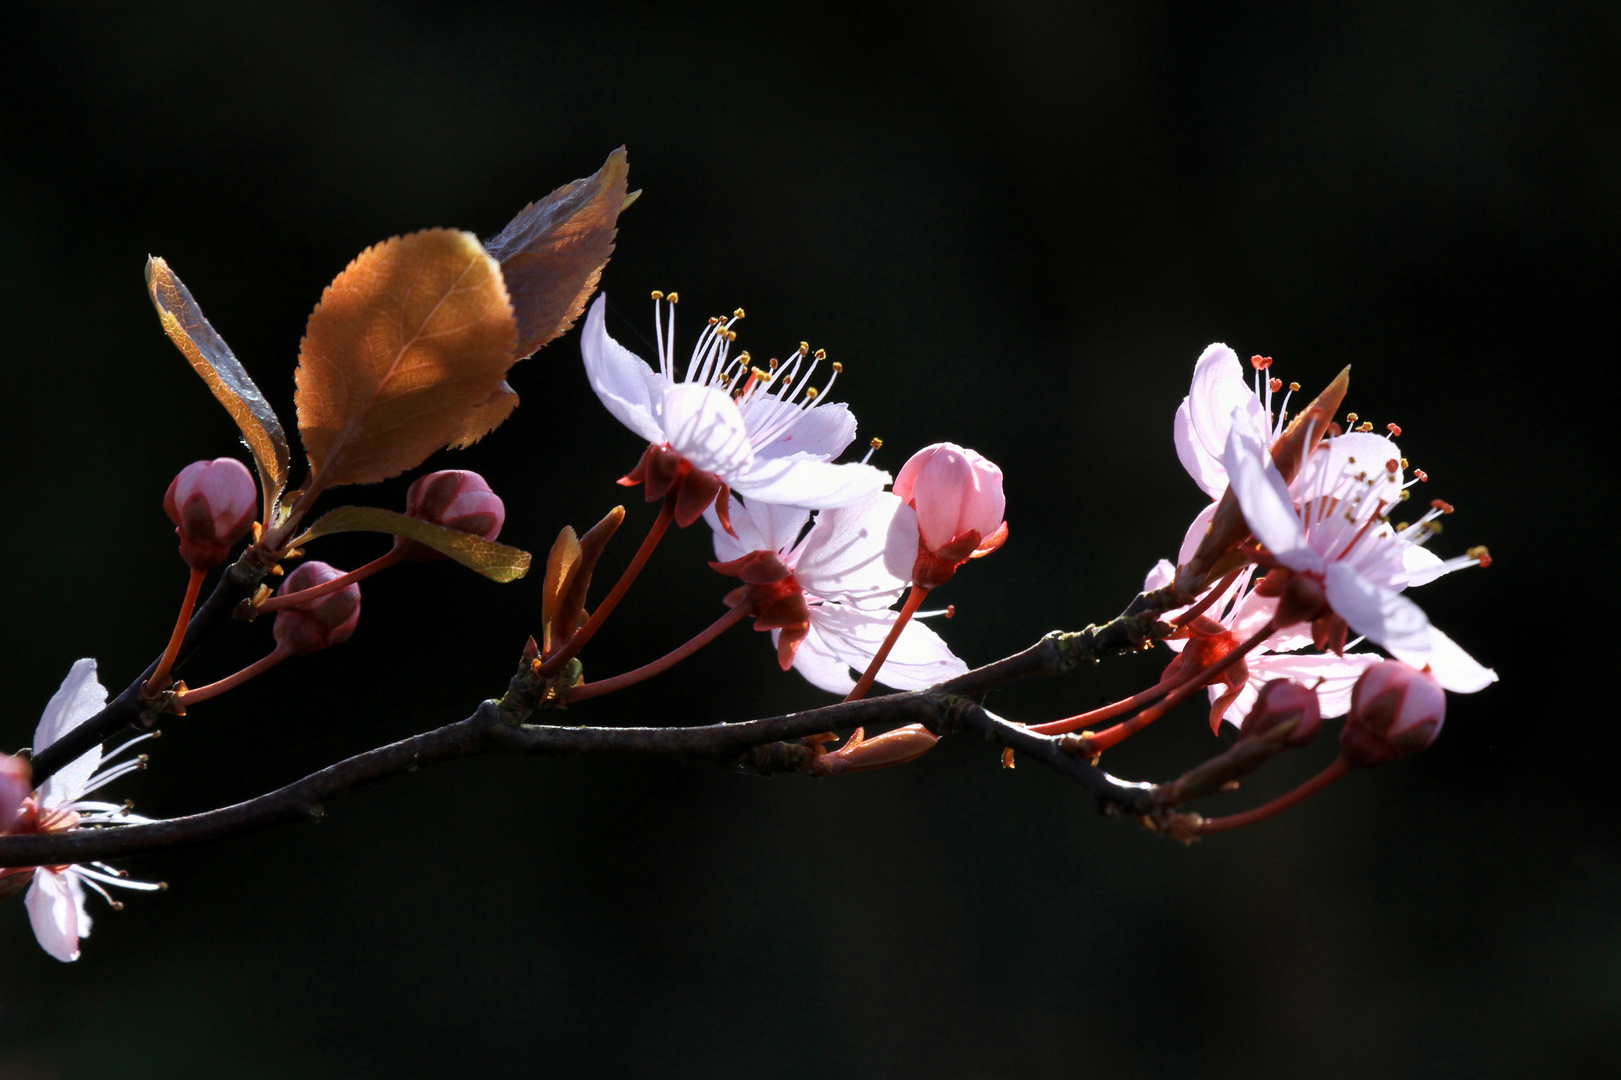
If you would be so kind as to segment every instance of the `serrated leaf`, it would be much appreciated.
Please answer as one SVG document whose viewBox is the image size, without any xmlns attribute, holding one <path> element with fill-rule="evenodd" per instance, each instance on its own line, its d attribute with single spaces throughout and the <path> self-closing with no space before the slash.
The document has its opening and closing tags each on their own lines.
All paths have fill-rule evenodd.
<svg viewBox="0 0 1621 1080">
<path fill-rule="evenodd" d="M 395 535 L 419 542 L 498 582 L 509 582 L 525 576 L 532 559 L 527 552 L 474 535 L 427 522 L 399 513 L 372 507 L 346 506 L 331 510 L 291 543 L 293 547 L 301 547 L 309 541 L 331 534 L 362 531 Z"/>
<path fill-rule="evenodd" d="M 446 449 L 463 449 L 477 442 L 505 420 L 519 404 L 519 397 L 504 380 L 490 399 L 475 408 L 467 417 L 453 439 Z"/>
<path fill-rule="evenodd" d="M 212 327 L 183 283 L 162 258 L 148 258 L 145 270 L 147 289 L 166 334 L 187 359 L 235 421 L 254 458 L 259 473 L 264 501 L 264 521 L 271 523 L 275 501 L 285 487 L 289 463 L 289 445 L 277 415 L 222 338 Z"/>
<path fill-rule="evenodd" d="M 573 326 L 597 286 L 603 268 L 613 251 L 618 215 L 629 202 L 626 193 L 628 161 L 624 147 L 615 150 L 597 173 L 558 188 L 545 198 L 526 207 L 484 246 L 499 263 L 512 301 L 518 329 L 514 358 L 525 358 Z"/>
<path fill-rule="evenodd" d="M 511 362 L 516 327 L 500 268 L 471 233 L 435 228 L 392 239 L 363 251 L 327 288 L 309 320 L 296 374 L 297 423 L 318 485 L 379 482 L 414 466 L 461 435 L 469 416 L 496 393 Z"/>
</svg>

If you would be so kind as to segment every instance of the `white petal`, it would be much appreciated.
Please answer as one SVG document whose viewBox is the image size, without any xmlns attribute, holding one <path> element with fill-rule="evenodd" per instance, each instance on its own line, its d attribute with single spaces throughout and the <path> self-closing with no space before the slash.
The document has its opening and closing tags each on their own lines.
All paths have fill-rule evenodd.
<svg viewBox="0 0 1621 1080">
<path fill-rule="evenodd" d="M 729 519 L 736 536 L 729 535 L 721 524 L 713 503 L 704 512 L 703 516 L 714 532 L 716 559 L 722 562 L 734 560 L 755 551 L 786 553 L 791 550 L 809 520 L 810 512 L 801 508 L 781 506 L 754 499 L 745 501 L 732 499 L 729 508 Z"/>
<path fill-rule="evenodd" d="M 41 868 L 36 870 L 25 901 L 32 928 L 41 947 L 52 957 L 65 962 L 75 961 L 80 957 L 79 940 L 89 934 L 89 919 L 84 910 L 84 889 L 70 872 L 60 873 Z"/>
<path fill-rule="evenodd" d="M 795 578 L 804 589 L 818 597 L 869 607 L 887 608 L 906 586 L 918 546 L 915 513 L 894 494 L 879 491 L 853 506 L 821 511 L 798 554 L 794 564 Z"/>
<path fill-rule="evenodd" d="M 800 412 L 799 417 L 779 436 L 763 447 L 756 447 L 759 456 L 771 458 L 803 453 L 829 461 L 843 452 L 854 439 L 857 428 L 856 420 L 846 405 L 841 403 L 830 403 L 806 409 L 767 396 L 751 402 L 744 411 L 748 429 L 752 437 L 763 429 L 776 430 L 784 415 L 790 412 Z"/>
<path fill-rule="evenodd" d="M 1356 487 L 1358 498 L 1365 489 L 1371 495 L 1370 508 L 1382 499 L 1388 509 L 1400 500 L 1403 473 L 1400 466 L 1401 453 L 1397 445 L 1387 437 L 1371 433 L 1352 432 L 1324 441 L 1303 466 L 1292 487 L 1303 499 L 1336 492 L 1346 479 L 1362 474 L 1375 482 L 1371 489 L 1360 483 Z M 1386 470 L 1386 464 L 1393 461 L 1398 465 L 1393 473 Z"/>
<path fill-rule="evenodd" d="M 1458 693 L 1475 692 L 1498 680 L 1495 672 L 1480 665 L 1439 629 L 1433 627 L 1420 607 L 1395 591 L 1364 579 L 1342 564 L 1333 564 L 1326 579 L 1328 602 L 1352 628 L 1403 661 L 1420 668 L 1428 666 L 1443 688 Z"/>
<path fill-rule="evenodd" d="M 900 690 L 924 689 L 966 672 L 968 666 L 952 654 L 942 639 L 919 620 L 913 618 L 905 627 L 876 679 L 879 683 Z M 895 611 L 869 612 L 842 605 L 824 604 L 809 608 L 812 625 L 822 636 L 833 654 L 853 668 L 864 670 L 875 655 L 898 615 Z"/>
<path fill-rule="evenodd" d="M 1291 500 L 1288 490 L 1256 432 L 1250 429 L 1236 409 L 1224 459 L 1231 487 L 1246 521 L 1255 536 L 1282 564 L 1296 570 L 1321 572 L 1323 562 L 1307 543 L 1305 532 Z"/>
<path fill-rule="evenodd" d="M 728 484 L 746 472 L 753 460 L 753 454 L 745 432 L 742 416 L 729 395 L 718 388 L 695 384 L 678 384 L 665 393 L 662 404 L 662 414 L 665 437 L 670 447 L 698 469 L 715 475 Z M 793 503 L 789 500 L 768 498 L 764 501 Z"/>
<path fill-rule="evenodd" d="M 1169 560 L 1160 559 L 1145 577 L 1142 592 L 1151 592 L 1168 585 L 1174 580 L 1176 568 Z"/>
<path fill-rule="evenodd" d="M 1187 564 L 1208 532 L 1219 504 L 1213 502 L 1200 511 L 1193 520 L 1186 532 L 1178 556 L 1178 565 Z"/>
<path fill-rule="evenodd" d="M 796 454 L 785 458 L 756 459 L 746 473 L 729 482 L 735 491 L 748 497 L 781 504 L 821 509 L 849 506 L 882 489 L 891 479 L 890 474 L 869 466 L 854 463 L 832 464 L 807 454 Z"/>
<path fill-rule="evenodd" d="M 1332 718 L 1345 715 L 1349 710 L 1352 688 L 1364 670 L 1383 659 L 1379 654 L 1349 652 L 1341 656 L 1326 654 L 1267 654 L 1249 661 L 1251 686 L 1257 687 L 1275 678 L 1290 678 L 1308 687 L 1316 687 L 1322 718 Z"/>
<path fill-rule="evenodd" d="M 820 636 L 813 624 L 795 653 L 793 667 L 810 683 L 825 691 L 842 696 L 854 688 L 856 681 L 852 674 L 850 666 L 835 656 Z M 781 631 L 773 630 L 770 635 L 773 646 L 777 644 Z"/>
<path fill-rule="evenodd" d="M 1445 566 L 1444 561 L 1421 545 L 1407 543 L 1401 548 L 1402 575 L 1399 581 L 1391 582 L 1396 587 L 1412 587 L 1429 583 L 1449 572 Z"/>
<path fill-rule="evenodd" d="M 1457 693 L 1474 693 L 1499 680 L 1496 672 L 1478 663 L 1447 635 L 1432 626 L 1430 648 L 1425 660 L 1436 679 L 1445 690 Z M 1416 658 L 1398 654 L 1398 658 L 1416 664 Z"/>
<path fill-rule="evenodd" d="M 85 658 L 75 662 L 57 691 L 48 702 L 36 728 L 33 750 L 36 754 L 57 741 L 65 734 L 101 710 L 106 703 L 107 691 L 97 680 L 95 659 Z M 74 800 L 82 793 L 101 760 L 101 750 L 99 744 L 59 770 L 41 786 L 39 793 L 42 807 L 54 808 Z"/>
<path fill-rule="evenodd" d="M 588 314 L 581 336 L 581 349 L 588 380 L 599 398 L 612 415 L 633 432 L 650 443 L 662 444 L 667 440 L 656 418 L 657 403 L 662 392 L 664 380 L 645 363 L 608 335 L 605 328 L 605 294 L 599 293 Z"/>
<path fill-rule="evenodd" d="M 1258 436 L 1270 426 L 1260 402 L 1246 380 L 1243 366 L 1234 352 L 1224 344 L 1216 343 L 1208 347 L 1197 361 L 1189 395 L 1178 412 L 1174 428 L 1179 459 L 1198 485 L 1214 498 L 1220 496 L 1230 481 L 1223 457 L 1230 431 L 1235 424 L 1241 424 Z"/>
</svg>

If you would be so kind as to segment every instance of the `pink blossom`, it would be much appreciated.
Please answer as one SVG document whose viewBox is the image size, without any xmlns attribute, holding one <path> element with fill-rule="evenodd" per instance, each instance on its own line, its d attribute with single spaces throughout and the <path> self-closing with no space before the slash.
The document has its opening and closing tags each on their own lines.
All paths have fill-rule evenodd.
<svg viewBox="0 0 1621 1080">
<path fill-rule="evenodd" d="M 1477 561 L 1477 556 L 1444 562 L 1429 557 L 1416 563 L 1410 530 L 1395 530 L 1387 522 L 1384 510 L 1400 501 L 1400 458 L 1370 460 L 1351 435 L 1331 440 L 1303 468 L 1299 509 L 1257 434 L 1247 429 L 1237 409 L 1223 462 L 1246 523 L 1258 540 L 1294 582 L 1298 618 L 1317 619 L 1326 611 L 1397 657 L 1417 667 L 1430 666 L 1443 688 L 1472 693 L 1497 680 L 1495 673 L 1481 666 L 1429 621 L 1420 608 L 1398 592 L 1404 585 Z"/>
<path fill-rule="evenodd" d="M 175 524 L 182 557 L 195 570 L 207 570 L 224 561 L 233 545 L 246 534 L 252 522 L 257 503 L 257 490 L 252 476 L 242 463 L 232 458 L 220 458 L 213 461 L 199 461 L 185 467 L 171 482 L 163 501 L 165 511 Z"/>
<path fill-rule="evenodd" d="M 921 588 L 932 589 L 947 581 L 964 561 L 991 553 L 1005 542 L 1008 530 L 1004 515 L 1003 474 L 999 468 L 977 452 L 949 443 L 935 443 L 915 453 L 901 469 L 893 486 L 893 493 L 915 510 L 919 529 L 917 556 L 911 576 Z"/>
<path fill-rule="evenodd" d="M 135 881 L 102 863 L 45 867 L 0 868 L 0 892 L 9 891 L 6 886 L 26 875 L 29 883 L 25 904 L 36 937 L 43 950 L 60 961 L 74 961 L 80 956 L 80 940 L 90 933 L 91 920 L 86 910 L 86 887 L 99 893 L 116 908 L 120 906 L 106 891 L 106 885 L 148 891 L 163 888 L 160 884 Z M 51 775 L 25 802 L 10 831 L 19 833 L 62 832 L 88 825 L 99 827 L 146 823 L 151 820 L 131 813 L 126 806 L 84 798 L 126 773 L 145 767 L 144 757 L 112 764 L 124 751 L 151 736 L 141 735 L 104 757 L 99 745 Z M 94 659 L 77 660 L 43 712 L 34 736 L 34 751 L 40 752 L 100 710 L 106 702 L 106 692 L 97 679 Z"/>
<path fill-rule="evenodd" d="M 1350 714 L 1341 735 L 1341 753 L 1352 765 L 1371 766 L 1427 748 L 1439 734 L 1445 715 L 1445 696 L 1441 683 L 1429 672 L 1417 670 L 1401 661 L 1385 661 L 1368 669 L 1356 684 Z"/>
<path fill-rule="evenodd" d="M 673 297 L 667 333 L 662 318 L 655 324 L 660 358 L 657 371 L 607 335 L 604 317 L 605 295 L 598 294 L 582 331 L 581 347 L 588 379 L 601 401 L 619 421 L 651 444 L 639 467 L 622 482 L 644 483 L 650 500 L 692 482 L 694 494 L 678 504 L 677 521 L 684 525 L 696 519 L 723 489 L 766 502 L 820 509 L 851 505 L 883 487 L 890 475 L 862 463 L 831 464 L 853 440 L 857 423 L 847 407 L 827 400 L 840 364 L 833 364 L 827 384 L 819 391 L 809 383 L 824 356 L 803 346 L 786 363 L 765 368 L 753 366 L 747 352 L 731 356 L 732 326 L 742 314 L 711 320 L 682 370 L 675 356 Z"/>
<path fill-rule="evenodd" d="M 730 519 L 735 535 L 725 529 L 713 507 L 704 513 L 714 532 L 717 571 L 740 577 L 746 584 L 727 598 L 732 604 L 750 597 L 756 604 L 756 629 L 770 630 L 782 669 L 794 668 L 816 687 L 842 695 L 855 686 L 850 669 L 865 670 L 893 625 L 899 612 L 889 609 L 903 590 L 918 546 L 915 513 L 893 494 L 877 492 L 854 506 L 818 512 L 808 532 L 809 511 L 752 500 L 734 505 Z M 932 630 L 915 619 L 906 624 L 878 679 L 897 690 L 923 689 L 968 670 Z"/>
</svg>

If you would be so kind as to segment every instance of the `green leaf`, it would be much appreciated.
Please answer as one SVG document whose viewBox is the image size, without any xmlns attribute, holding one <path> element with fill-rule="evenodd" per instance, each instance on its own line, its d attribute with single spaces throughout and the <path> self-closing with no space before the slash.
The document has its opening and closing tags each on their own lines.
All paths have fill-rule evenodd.
<svg viewBox="0 0 1621 1080">
<path fill-rule="evenodd" d="M 288 442 L 276 414 L 223 339 L 214 330 L 187 289 L 162 258 L 149 258 L 145 272 L 148 292 L 165 331 L 236 422 L 256 462 L 263 490 L 265 524 L 272 525 L 274 503 L 285 487 L 290 459 Z"/>
<path fill-rule="evenodd" d="M 509 582 L 525 576 L 532 558 L 527 552 L 467 533 L 426 522 L 400 513 L 371 507 L 346 506 L 329 511 L 293 542 L 292 547 L 301 547 L 309 541 L 331 534 L 361 531 L 395 535 L 419 542 L 498 582 Z"/>
</svg>

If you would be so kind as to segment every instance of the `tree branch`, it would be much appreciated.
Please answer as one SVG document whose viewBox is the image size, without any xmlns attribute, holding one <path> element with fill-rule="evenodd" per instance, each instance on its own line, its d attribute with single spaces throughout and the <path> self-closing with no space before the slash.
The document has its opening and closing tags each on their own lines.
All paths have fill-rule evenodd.
<svg viewBox="0 0 1621 1080">
<path fill-rule="evenodd" d="M 512 754 L 681 758 L 744 766 L 767 772 L 801 768 L 814 752 L 794 741 L 831 730 L 881 724 L 921 723 L 939 736 L 964 732 L 1011 749 L 1083 784 L 1106 813 L 1141 815 L 1154 809 L 1154 786 L 1120 781 L 1064 747 L 1076 745 L 1072 738 L 1041 735 L 989 712 L 967 697 L 1028 676 L 1063 674 L 1105 655 L 1139 649 L 1167 630 L 1155 617 L 1170 604 L 1146 593 L 1114 621 L 1074 633 L 1054 632 L 1027 649 L 925 691 L 893 694 L 756 720 L 689 727 L 599 727 L 528 724 L 530 715 L 555 703 L 557 689 L 525 658 L 502 700 L 487 700 L 467 719 L 359 754 L 262 796 L 212 811 L 152 823 L 0 837 L 0 867 L 56 865 L 120 858 L 243 835 L 281 824 L 320 819 L 325 801 L 383 779 L 448 760 L 490 754 Z M 189 626 L 182 655 L 223 624 L 252 586 L 231 568 Z M 69 734 L 74 737 L 93 724 L 111 733 L 140 717 L 138 694 L 144 675 L 102 711 Z M 80 737 L 84 747 L 57 755 L 69 762 L 96 743 Z M 68 742 L 67 736 L 40 755 L 42 759 Z"/>
</svg>

